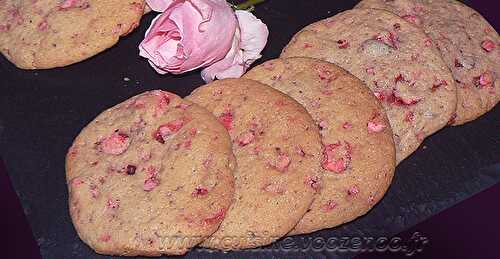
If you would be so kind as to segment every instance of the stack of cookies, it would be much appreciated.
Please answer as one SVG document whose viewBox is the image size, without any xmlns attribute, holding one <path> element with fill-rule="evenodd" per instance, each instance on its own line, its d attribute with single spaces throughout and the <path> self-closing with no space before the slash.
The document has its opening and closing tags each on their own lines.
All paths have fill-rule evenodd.
<svg viewBox="0 0 500 259">
<path fill-rule="evenodd" d="M 220 80 L 200 87 L 185 99 L 160 90 L 143 93 L 105 111 L 81 131 L 67 154 L 66 173 L 69 188 L 70 212 L 76 229 L 82 240 L 99 253 L 121 255 L 140 255 L 183 254 L 195 246 L 224 250 L 237 250 L 267 245 L 286 235 L 303 234 L 337 226 L 365 214 L 382 198 L 389 187 L 397 164 L 414 152 L 426 137 L 449 124 L 457 125 L 473 119 L 490 110 L 499 101 L 497 32 L 475 12 L 456 1 L 365 0 L 356 8 L 310 25 L 295 35 L 278 59 L 268 61 L 250 70 L 243 78 Z M 466 23 L 458 18 L 463 16 L 474 22 Z"/>
</svg>

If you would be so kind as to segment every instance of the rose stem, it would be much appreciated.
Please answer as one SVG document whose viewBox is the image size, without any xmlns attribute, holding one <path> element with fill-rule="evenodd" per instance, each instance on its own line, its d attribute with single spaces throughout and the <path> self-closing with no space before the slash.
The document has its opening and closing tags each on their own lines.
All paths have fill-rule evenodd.
<svg viewBox="0 0 500 259">
<path fill-rule="evenodd" d="M 236 5 L 236 9 L 241 10 L 246 10 L 254 6 L 255 5 L 265 2 L 267 0 L 249 0 L 240 4 Z"/>
</svg>

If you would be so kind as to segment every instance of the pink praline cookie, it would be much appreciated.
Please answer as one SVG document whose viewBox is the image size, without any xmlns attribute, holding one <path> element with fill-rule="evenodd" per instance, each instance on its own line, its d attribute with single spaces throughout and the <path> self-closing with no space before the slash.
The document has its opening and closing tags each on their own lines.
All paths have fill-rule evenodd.
<svg viewBox="0 0 500 259">
<path fill-rule="evenodd" d="M 319 130 L 305 108 L 288 96 L 268 86 L 252 80 L 244 79 L 226 79 L 214 82 L 196 89 L 187 99 L 208 109 L 224 124 L 230 135 L 233 142 L 233 150 L 238 166 L 235 172 L 235 202 L 227 212 L 226 217 L 219 228 L 210 238 L 203 242 L 200 246 L 225 250 L 234 250 L 257 247 L 269 244 L 288 233 L 298 223 L 309 207 L 321 185 L 320 162 L 322 157 Z"/>
<path fill-rule="evenodd" d="M 234 191 L 233 171 L 236 166 L 229 136 L 223 125 L 208 111 L 171 93 L 157 90 L 137 95 L 101 113 L 81 131 L 70 148 L 66 158 L 66 175 L 69 191 L 69 207 L 73 223 L 80 238 L 97 252 L 102 254 L 136 256 L 158 256 L 164 254 L 183 254 L 216 231 L 232 202 Z"/>
<path fill-rule="evenodd" d="M 389 187 L 395 170 L 395 149 L 390 126 L 384 109 L 363 82 L 336 65 L 320 60 L 308 58 L 281 58 L 268 61 L 250 70 L 244 77 L 264 83 L 292 97 L 305 107 L 311 115 L 320 131 L 323 151 L 321 162 L 322 187 L 308 211 L 288 235 L 302 234 L 333 227 L 352 220 L 366 213 L 382 198 Z"/>
</svg>

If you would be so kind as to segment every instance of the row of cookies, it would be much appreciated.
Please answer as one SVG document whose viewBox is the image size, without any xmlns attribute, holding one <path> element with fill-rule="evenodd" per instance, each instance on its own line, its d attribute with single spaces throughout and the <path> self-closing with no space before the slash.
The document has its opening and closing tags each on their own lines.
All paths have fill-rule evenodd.
<svg viewBox="0 0 500 259">
<path fill-rule="evenodd" d="M 392 1 L 374 0 L 364 0 L 353 9 L 307 26 L 295 35 L 282 52 L 282 57 L 293 57 L 297 56 L 317 58 L 337 64 L 365 82 L 385 107 L 394 132 L 394 139 L 396 143 L 398 163 L 416 150 L 425 138 L 449 124 L 460 125 L 477 118 L 492 109 L 500 99 L 500 84 L 497 79 L 500 72 L 499 51 L 497 47 L 499 40 L 498 34 L 486 20 L 474 10 L 455 0 L 396 0 Z"/>
<path fill-rule="evenodd" d="M 497 43 L 499 35 L 477 12 L 456 1 L 364 1 L 357 8 L 308 26 L 294 36 L 282 53 L 282 58 L 269 61 L 247 73 L 244 78 L 260 81 L 290 96 L 304 106 L 320 129 L 323 152 L 321 161 L 322 187 L 306 214 L 288 234 L 301 234 L 339 225 L 366 213 L 382 196 L 389 186 L 394 170 L 390 141 L 394 141 L 396 164 L 414 152 L 425 138 L 449 124 L 459 125 L 476 118 L 493 108 L 500 98 L 496 76 L 499 71 Z M 372 92 L 366 95 L 360 83 L 356 83 L 351 75 L 338 67 L 313 59 L 292 57 L 310 57 L 328 61 L 345 69 L 365 83 Z M 384 5 L 404 6 L 411 14 L 388 12 L 395 10 L 387 7 L 369 6 L 371 2 Z M 384 108 L 377 109 L 368 104 L 372 93 Z M 462 61 L 471 57 L 475 61 L 473 65 L 464 68 Z M 450 15 L 450 10 L 459 11 L 459 16 Z M 223 237 L 224 222 L 219 232 L 219 238 Z M 466 18 L 475 20 L 470 24 L 465 23 Z"/>
<path fill-rule="evenodd" d="M 460 125 L 472 120 L 493 109 L 500 99 L 500 86 L 497 80 L 500 69 L 498 45 L 499 35 L 486 20 L 474 10 L 455 0 L 396 0 L 392 1 L 376 0 L 364 0 L 352 9 L 307 26 L 297 33 L 283 50 L 280 59 L 272 60 L 249 71 L 244 77 L 263 82 L 291 96 L 305 106 L 323 131 L 326 126 L 337 138 L 346 132 L 331 131 L 324 119 L 326 115 L 321 112 L 321 102 L 333 95 L 333 99 L 326 102 L 331 105 L 338 99 L 347 100 L 356 95 L 344 96 L 341 91 L 324 88 L 312 95 L 305 88 L 310 90 L 314 84 L 301 85 L 307 73 L 296 72 L 316 67 L 317 60 L 298 59 L 292 57 L 306 57 L 328 61 L 341 67 L 364 82 L 384 108 L 393 134 L 397 164 L 414 152 L 426 137 L 436 132 L 447 125 Z M 331 181 L 330 168 L 323 163 L 325 190 L 322 190 L 312 207 L 291 233 L 295 234 L 308 233 L 316 230 L 341 224 L 337 219 L 351 220 L 363 214 L 359 209 L 349 217 L 346 211 L 339 212 L 342 216 L 332 217 L 320 212 L 330 200 L 324 200 L 342 194 L 342 189 L 336 189 L 340 181 Z M 377 187 L 377 180 L 370 179 L 369 191 L 375 192 L 386 189 Z M 371 121 L 367 124 L 369 132 L 384 129 Z M 336 76 L 330 78 L 328 73 L 320 73 L 320 79 L 337 80 Z M 348 173 L 355 177 L 360 177 L 354 165 Z M 323 141 L 325 154 L 328 154 L 329 146 L 328 141 Z M 363 156 L 366 163 L 370 162 L 370 156 Z M 372 143 L 364 136 L 363 144 Z M 322 134 L 323 140 L 328 139 L 328 135 Z M 356 132 L 358 138 L 364 135 L 360 132 Z M 338 119 L 339 115 L 334 113 L 333 117 Z M 356 204 L 351 204 L 350 208 L 356 208 Z M 358 108 L 358 114 L 364 111 Z"/>
<path fill-rule="evenodd" d="M 138 95 L 105 111 L 83 129 L 68 152 L 66 160 L 66 173 L 69 190 L 70 213 L 76 229 L 82 240 L 99 253 L 125 255 L 183 254 L 195 245 L 224 250 L 235 250 L 266 245 L 286 235 L 306 233 L 341 224 L 364 214 L 380 200 L 388 188 L 394 173 L 395 163 L 395 150 L 390 126 L 383 108 L 379 102 L 361 81 L 334 64 L 309 58 L 291 58 L 271 61 L 252 70 L 246 77 L 255 79 L 229 79 L 217 81 L 199 88 L 184 100 L 170 93 L 158 90 Z"/>
<path fill-rule="evenodd" d="M 498 34 L 485 19 L 474 10 L 455 0 L 396 0 L 392 1 L 376 0 L 364 0 L 353 9 L 307 26 L 295 35 L 282 52 L 280 59 L 272 60 L 249 71 L 244 77 L 263 82 L 289 95 L 303 104 L 317 122 L 321 130 L 325 128 L 337 138 L 347 133 L 331 130 L 327 114 L 321 109 L 322 105 L 332 105 L 340 99 L 345 101 L 361 97 L 355 94 L 344 96 L 342 90 L 325 87 L 313 94 L 309 92 L 316 85 L 309 83 L 303 85 L 308 69 L 317 68 L 318 60 L 299 58 L 304 57 L 319 59 L 338 65 L 364 82 L 384 108 L 392 131 L 396 155 L 396 164 L 414 152 L 426 137 L 436 132 L 447 125 L 459 125 L 475 119 L 493 108 L 500 99 L 500 91 L 497 76 L 500 72 L 498 45 L 499 39 Z M 350 216 L 344 211 L 339 212 L 342 216 L 333 217 L 320 212 L 331 201 L 326 199 L 343 193 L 338 180 L 332 181 L 332 174 L 338 177 L 339 170 L 333 170 L 322 161 L 325 190 L 321 191 L 310 209 L 290 234 L 308 233 L 319 229 L 336 226 L 345 222 L 337 219 L 351 220 L 363 214 L 362 210 L 355 210 L 357 204 L 349 204 L 355 213 Z M 381 187 L 380 173 L 375 179 L 366 178 L 372 184 L 366 186 L 372 192 L 387 190 Z M 383 131 L 385 124 L 368 121 L 367 133 Z M 338 76 L 331 76 L 330 72 L 318 74 L 321 80 L 336 81 Z M 328 134 L 322 134 L 325 157 L 330 147 Z M 372 142 L 358 130 L 355 137 L 366 145 Z M 352 177 L 361 177 L 354 163 L 348 174 Z M 337 120 L 333 125 L 339 129 L 339 116 L 335 111 L 330 119 Z M 372 169 L 381 170 L 381 165 L 372 163 Z M 371 114 L 365 110 L 357 108 L 354 112 Z M 374 157 L 363 156 L 366 164 Z M 349 124 L 342 124 L 344 129 L 350 129 Z M 350 84 L 340 83 L 346 88 Z"/>
<path fill-rule="evenodd" d="M 460 125 L 475 119 L 492 109 L 500 101 L 500 84 L 497 79 L 500 73 L 499 51 L 498 46 L 500 39 L 496 31 L 481 14 L 460 2 L 455 0 L 363 0 L 355 8 L 374 8 L 388 11 L 397 15 L 425 32 L 440 52 L 445 63 L 451 71 L 457 91 L 457 109 L 450 121 L 451 125 Z"/>
<path fill-rule="evenodd" d="M 390 184 L 396 164 L 413 152 L 425 137 L 443 128 L 457 112 L 456 77 L 446 65 L 432 37 L 397 15 L 378 9 L 354 9 L 308 26 L 296 35 L 284 50 L 281 58 L 269 61 L 249 71 L 244 79 L 222 80 L 200 87 L 184 100 L 166 92 L 156 91 L 137 96 L 105 112 L 84 129 L 73 145 L 67 157 L 67 174 L 70 191 L 70 209 L 74 224 L 81 238 L 99 253 L 133 255 L 183 254 L 194 245 L 225 250 L 241 249 L 267 245 L 285 235 L 301 234 L 339 225 L 363 215 L 381 199 Z M 496 82 L 487 90 L 495 94 Z M 192 109 L 199 110 L 198 116 L 193 116 Z"/>
</svg>

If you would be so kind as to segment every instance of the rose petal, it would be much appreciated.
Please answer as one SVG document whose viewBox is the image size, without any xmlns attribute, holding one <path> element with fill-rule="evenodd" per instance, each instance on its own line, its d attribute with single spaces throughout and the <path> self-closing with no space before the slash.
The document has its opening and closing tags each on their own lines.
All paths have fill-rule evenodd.
<svg viewBox="0 0 500 259">
<path fill-rule="evenodd" d="M 261 53 L 267 43 L 267 40 L 269 33 L 267 26 L 259 19 L 249 12 L 245 11 L 237 10 L 235 13 L 238 20 L 241 32 L 241 41 L 240 46 L 243 50 L 243 58 L 248 66 L 261 57 Z"/>
<path fill-rule="evenodd" d="M 216 77 L 220 79 L 226 78 L 237 77 L 241 76 L 244 72 L 242 65 L 237 65 L 243 63 L 242 58 L 242 52 L 239 46 L 240 40 L 240 31 L 238 27 L 233 38 L 233 43 L 231 48 L 223 59 L 217 62 L 202 70 L 201 75 L 205 82 L 209 82 L 213 81 Z"/>
<path fill-rule="evenodd" d="M 201 74 L 203 79 L 207 82 L 210 82 L 216 78 L 220 79 L 227 78 L 237 78 L 244 74 L 245 72 L 251 64 L 261 57 L 260 53 L 265 47 L 269 33 L 267 26 L 259 19 L 255 17 L 251 12 L 238 10 L 235 13 L 238 19 L 239 27 L 234 36 L 231 50 L 226 54 L 225 58 L 220 61 L 215 63 L 209 67 L 204 69 Z"/>
</svg>

